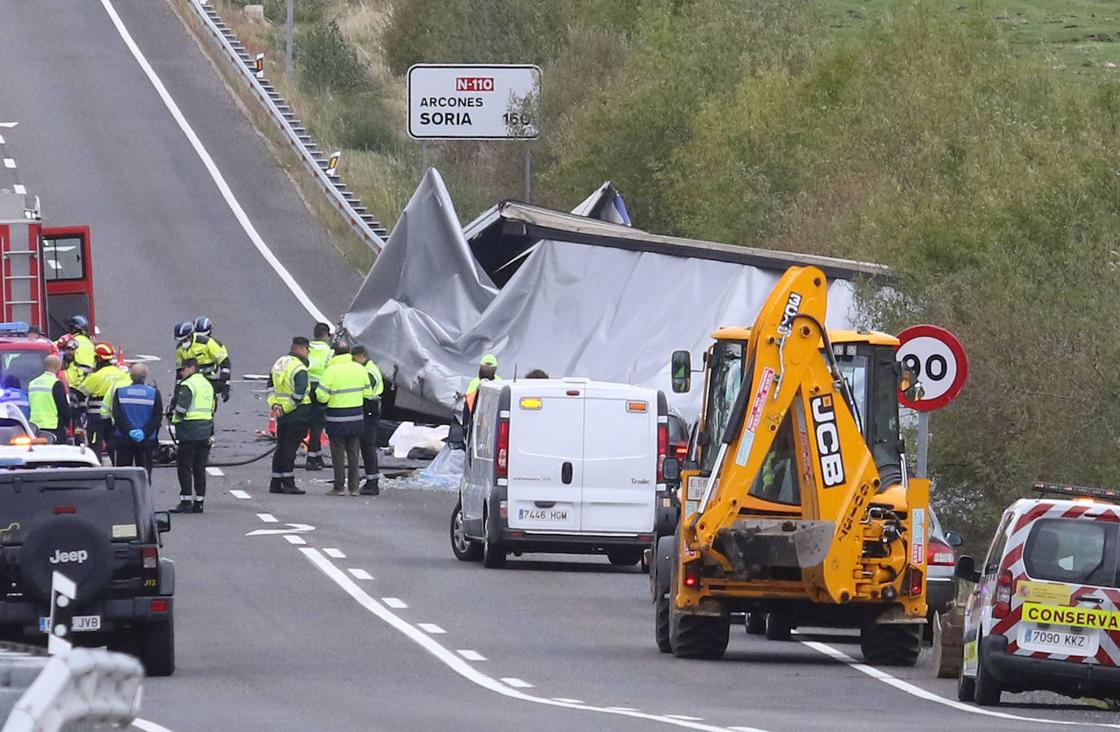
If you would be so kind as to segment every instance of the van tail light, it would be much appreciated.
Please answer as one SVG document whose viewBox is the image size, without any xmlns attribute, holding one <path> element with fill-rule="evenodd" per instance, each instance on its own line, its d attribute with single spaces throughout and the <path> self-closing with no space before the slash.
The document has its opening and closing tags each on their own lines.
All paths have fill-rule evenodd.
<svg viewBox="0 0 1120 732">
<path fill-rule="evenodd" d="M 509 418 L 503 418 L 498 421 L 497 432 L 496 458 L 495 463 L 495 478 L 508 478 L 509 444 Z"/>
<path fill-rule="evenodd" d="M 917 597 L 923 595 L 924 579 L 921 569 L 912 565 L 908 572 L 908 579 L 907 583 L 908 589 L 908 593 L 910 597 Z"/>
<path fill-rule="evenodd" d="M 932 539 L 928 542 L 927 549 L 927 565 L 932 566 L 954 566 L 956 561 L 953 549 L 948 545 L 937 539 Z"/>
<path fill-rule="evenodd" d="M 683 582 L 684 586 L 691 589 L 695 589 L 699 588 L 701 580 L 701 561 L 692 561 L 683 564 Z"/>
<path fill-rule="evenodd" d="M 1010 602 L 1014 587 L 1014 580 L 1009 570 L 1004 570 L 998 576 L 993 599 L 992 614 L 994 618 L 1000 619 L 1006 617 L 1010 612 Z"/>
<path fill-rule="evenodd" d="M 663 463 L 668 454 L 669 448 L 669 437 L 668 424 L 664 422 L 658 423 L 657 440 L 657 459 L 656 480 L 658 483 L 663 482 Z"/>
</svg>

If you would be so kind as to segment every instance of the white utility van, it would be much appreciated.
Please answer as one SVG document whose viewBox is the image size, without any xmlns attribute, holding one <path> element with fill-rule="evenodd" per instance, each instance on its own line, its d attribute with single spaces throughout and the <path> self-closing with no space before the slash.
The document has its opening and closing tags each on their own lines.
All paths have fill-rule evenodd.
<svg viewBox="0 0 1120 732">
<path fill-rule="evenodd" d="M 655 506 L 668 494 L 660 471 L 668 449 L 667 404 L 663 393 L 656 389 L 577 378 L 484 381 L 479 390 L 466 444 L 466 462 L 458 501 L 451 520 L 451 544 L 456 557 L 466 562 L 481 559 L 487 567 L 500 567 L 509 553 L 543 552 L 554 553 L 606 554 L 613 565 L 630 565 L 640 562 L 654 532 Z"/>
</svg>

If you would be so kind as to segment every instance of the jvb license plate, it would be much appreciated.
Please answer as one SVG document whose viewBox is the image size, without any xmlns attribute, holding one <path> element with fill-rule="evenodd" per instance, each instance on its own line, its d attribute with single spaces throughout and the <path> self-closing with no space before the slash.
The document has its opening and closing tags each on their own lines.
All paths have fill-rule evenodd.
<svg viewBox="0 0 1120 732">
<path fill-rule="evenodd" d="M 1078 632 L 1065 628 L 1044 628 L 1020 626 L 1019 639 L 1019 646 L 1026 650 L 1072 656 L 1095 656 L 1099 647 L 1099 631 L 1095 629 L 1088 629 Z"/>
<path fill-rule="evenodd" d="M 518 518 L 524 520 L 551 521 L 559 522 L 568 520 L 568 510 L 546 509 L 527 509 L 523 508 L 519 510 Z"/>
<path fill-rule="evenodd" d="M 101 630 L 101 617 L 96 615 L 86 615 L 72 617 L 71 632 L 91 632 Z M 49 632 L 49 623 L 50 621 L 48 617 L 40 617 L 39 622 L 39 628 L 41 632 L 45 633 Z"/>
</svg>

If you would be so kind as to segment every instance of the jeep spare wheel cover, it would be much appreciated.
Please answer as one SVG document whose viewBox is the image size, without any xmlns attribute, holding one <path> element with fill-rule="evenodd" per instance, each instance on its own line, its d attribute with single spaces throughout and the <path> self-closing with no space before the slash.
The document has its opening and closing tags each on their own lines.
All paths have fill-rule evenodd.
<svg viewBox="0 0 1120 732">
<path fill-rule="evenodd" d="M 108 588 L 112 573 L 113 549 L 109 536 L 92 522 L 75 515 L 59 515 L 40 525 L 27 536 L 20 553 L 20 565 L 27 592 L 40 601 L 50 603 L 53 571 L 59 571 L 76 583 L 77 589 L 76 607 L 83 606 L 100 598 Z"/>
</svg>

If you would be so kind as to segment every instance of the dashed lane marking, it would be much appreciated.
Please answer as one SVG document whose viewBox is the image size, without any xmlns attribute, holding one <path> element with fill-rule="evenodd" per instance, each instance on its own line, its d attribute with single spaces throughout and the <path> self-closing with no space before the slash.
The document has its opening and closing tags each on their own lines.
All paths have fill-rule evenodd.
<svg viewBox="0 0 1120 732">
<path fill-rule="evenodd" d="M 221 468 L 217 467 L 206 467 L 206 471 L 209 475 L 217 477 L 221 477 L 225 475 Z"/>
<path fill-rule="evenodd" d="M 235 196 L 215 162 L 190 125 L 175 101 L 135 42 L 110 0 L 101 0 L 104 8 L 125 44 L 202 162 L 229 208 L 254 246 L 308 313 L 316 322 L 332 322 L 319 309 L 271 250 L 261 236 Z"/>
<path fill-rule="evenodd" d="M 403 601 L 398 598 L 392 597 L 385 597 L 381 600 L 389 607 L 395 609 L 407 609 L 408 605 Z"/>
<path fill-rule="evenodd" d="M 727 732 L 727 728 L 704 723 L 675 719 L 667 716 L 620 708 L 599 707 L 534 696 L 514 687 L 513 682 L 528 683 L 511 677 L 499 680 L 483 673 L 433 638 L 386 607 L 389 598 L 383 598 L 384 605 L 373 598 L 316 548 L 304 547 L 299 550 L 316 567 L 363 608 L 418 645 L 458 675 L 480 687 L 504 697 L 529 703 L 580 711 L 652 721 L 673 726 L 705 732 Z"/>
<path fill-rule="evenodd" d="M 14 159 L 10 158 L 4 158 L 3 161 L 4 167 L 10 169 L 14 169 L 17 167 Z"/>
<path fill-rule="evenodd" d="M 474 650 L 466 649 L 461 649 L 456 651 L 460 656 L 469 661 L 475 661 L 477 662 L 486 661 L 486 658 L 481 654 Z"/>
<path fill-rule="evenodd" d="M 506 677 L 499 680 L 511 687 L 520 689 L 529 688 L 533 688 L 533 685 L 521 679 L 514 677 Z"/>
<path fill-rule="evenodd" d="M 278 519 L 270 513 L 258 513 L 257 516 L 262 522 L 269 523 L 277 523 Z"/>
<path fill-rule="evenodd" d="M 355 579 L 362 580 L 372 580 L 375 578 L 362 568 L 351 568 L 347 570 Z"/>
<path fill-rule="evenodd" d="M 447 632 L 438 625 L 430 623 L 418 623 L 417 626 L 429 634 L 444 634 Z"/>
<path fill-rule="evenodd" d="M 291 534 L 284 534 L 283 536 L 290 544 L 297 545 L 303 545 L 307 542 L 301 537 L 297 535 Z"/>
<path fill-rule="evenodd" d="M 231 495 L 237 499 L 242 500 L 248 500 L 252 497 L 248 493 L 242 490 L 232 489 L 228 491 Z"/>
<path fill-rule="evenodd" d="M 13 193 L 20 195 L 26 195 L 27 191 L 26 187 L 21 184 L 13 184 Z M 52 259 L 47 261 L 53 261 Z"/>
<path fill-rule="evenodd" d="M 335 548 L 324 548 L 323 552 L 329 556 L 336 559 L 341 559 L 346 558 L 346 554 L 339 549 Z"/>
</svg>

